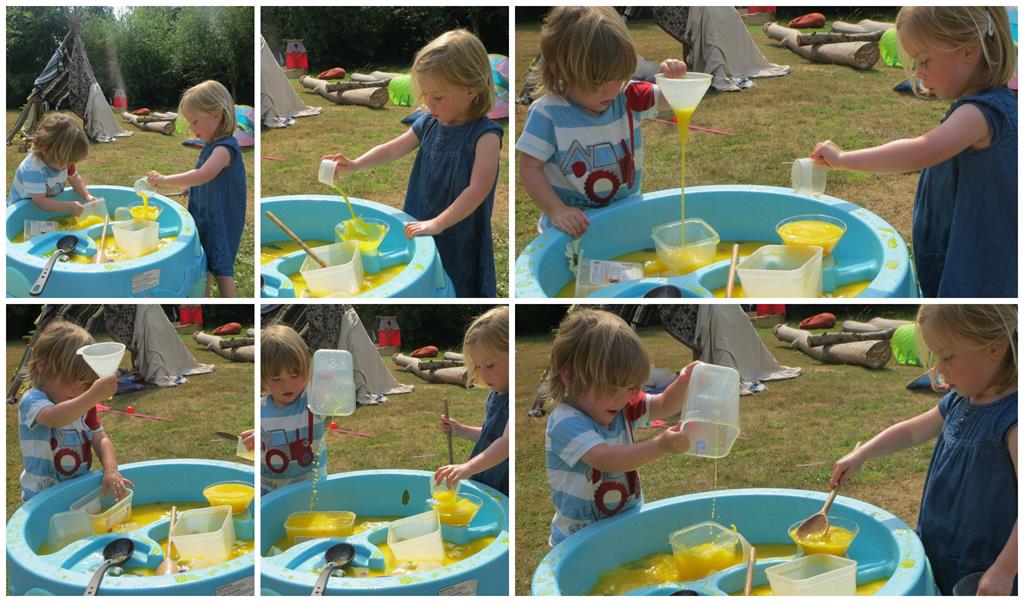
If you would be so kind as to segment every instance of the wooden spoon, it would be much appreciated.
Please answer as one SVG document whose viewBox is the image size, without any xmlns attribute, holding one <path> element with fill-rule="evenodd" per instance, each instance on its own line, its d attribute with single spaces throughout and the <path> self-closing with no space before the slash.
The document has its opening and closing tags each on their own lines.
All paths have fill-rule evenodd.
<svg viewBox="0 0 1024 602">
<path fill-rule="evenodd" d="M 738 262 L 740 246 L 739 243 L 735 243 L 732 248 L 732 252 L 728 275 L 726 294 L 726 298 L 731 298 L 733 294 L 734 283 L 736 275 L 736 270 Z"/>
<path fill-rule="evenodd" d="M 812 515 L 803 521 L 797 529 L 796 534 L 799 539 L 805 539 L 810 536 L 820 533 L 826 533 L 829 528 L 829 522 L 827 513 L 834 500 L 838 493 L 839 486 L 832 489 L 825 503 L 820 511 Z M 860 445 L 859 441 L 855 446 L 855 451 Z"/>
<path fill-rule="evenodd" d="M 751 596 L 752 582 L 756 561 L 756 547 L 751 547 L 746 569 L 745 583 L 744 588 L 744 596 Z"/>
<path fill-rule="evenodd" d="M 179 573 L 179 567 L 172 555 L 172 540 L 171 533 L 176 521 L 176 506 L 172 506 L 170 518 L 170 522 L 168 534 L 167 549 L 164 559 L 155 571 L 155 575 L 169 575 Z"/>
<path fill-rule="evenodd" d="M 107 234 L 107 230 L 109 223 L 109 216 L 105 216 L 104 221 L 100 244 L 99 248 L 96 254 L 96 258 L 95 262 L 98 264 L 102 263 L 105 252 L 105 239 Z"/>
<path fill-rule="evenodd" d="M 316 262 L 324 269 L 330 266 L 321 258 L 303 241 L 289 228 L 278 218 L 274 214 L 269 211 L 265 211 L 265 215 L 287 235 L 295 242 Z"/>
</svg>

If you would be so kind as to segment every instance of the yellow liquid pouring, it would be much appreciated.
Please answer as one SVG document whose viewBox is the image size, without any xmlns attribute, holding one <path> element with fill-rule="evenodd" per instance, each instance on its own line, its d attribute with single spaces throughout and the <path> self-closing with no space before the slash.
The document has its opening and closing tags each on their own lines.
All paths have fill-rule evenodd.
<svg viewBox="0 0 1024 602">
<path fill-rule="evenodd" d="M 823 248 L 824 255 L 828 255 L 844 234 L 844 230 L 838 225 L 826 222 L 813 220 L 801 220 L 785 224 L 778 228 L 777 232 L 784 242 L 789 245 L 812 246 L 819 246 Z"/>
<path fill-rule="evenodd" d="M 262 244 L 260 250 L 260 263 L 263 265 L 302 249 L 293 241 L 289 240 Z M 385 284 L 404 270 L 408 264 L 400 264 L 384 269 L 377 273 L 369 273 L 364 271 L 362 284 L 359 293 L 364 293 Z M 314 297 L 310 292 L 301 272 L 297 271 L 288 276 L 294 286 L 296 297 Z M 311 240 L 305 243 L 311 247 L 323 246 L 330 243 L 325 241 Z"/>
<path fill-rule="evenodd" d="M 137 220 L 148 221 L 155 221 L 159 216 L 160 211 L 158 207 L 150 207 L 148 204 L 149 195 L 143 192 L 139 192 L 136 194 L 142 198 L 143 205 L 131 207 L 130 212 L 133 218 Z"/>
<path fill-rule="evenodd" d="M 681 222 L 685 226 L 685 192 L 686 152 L 690 122 L 695 108 L 682 108 L 674 110 L 680 144 L 681 160 L 681 191 L 680 195 L 681 201 Z M 680 247 L 685 246 L 685 228 L 683 228 L 680 241 Z"/>
</svg>

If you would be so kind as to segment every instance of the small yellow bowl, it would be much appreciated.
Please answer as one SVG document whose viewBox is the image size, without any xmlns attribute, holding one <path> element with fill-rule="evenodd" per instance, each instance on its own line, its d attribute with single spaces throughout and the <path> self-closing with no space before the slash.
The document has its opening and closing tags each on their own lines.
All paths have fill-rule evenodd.
<svg viewBox="0 0 1024 602">
<path fill-rule="evenodd" d="M 797 529 L 803 521 L 799 521 L 790 526 L 788 531 L 791 538 L 805 555 L 816 554 L 830 554 L 836 556 L 844 557 L 848 549 L 852 544 L 859 532 L 859 526 L 855 521 L 829 516 L 829 522 L 830 526 L 827 533 L 817 535 L 802 539 L 797 536 Z"/>
<path fill-rule="evenodd" d="M 237 482 L 223 482 L 208 486 L 203 491 L 203 495 L 211 506 L 219 506 L 226 505 L 231 506 L 233 514 L 240 514 L 246 512 L 254 497 L 255 491 L 253 486 L 245 483 Z"/>
<path fill-rule="evenodd" d="M 837 218 L 821 214 L 793 216 L 782 220 L 776 225 L 776 231 L 785 245 L 806 246 L 818 246 L 822 247 L 824 255 L 828 256 L 847 230 L 846 223 Z"/>
</svg>

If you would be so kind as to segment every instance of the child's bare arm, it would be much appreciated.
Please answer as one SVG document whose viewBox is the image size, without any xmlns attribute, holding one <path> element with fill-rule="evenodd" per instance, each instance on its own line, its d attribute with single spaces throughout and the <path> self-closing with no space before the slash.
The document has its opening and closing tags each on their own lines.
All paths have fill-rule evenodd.
<svg viewBox="0 0 1024 602">
<path fill-rule="evenodd" d="M 665 59 L 661 64 L 659 72 L 664 75 L 671 78 L 683 78 L 687 72 L 687 68 L 685 62 L 675 59 Z M 659 94 L 659 98 L 657 108 L 660 111 L 668 111 L 673 109 L 668 103 L 663 94 Z"/>
<path fill-rule="evenodd" d="M 114 448 L 113 442 L 103 429 L 95 432 L 93 437 L 92 446 L 95 452 L 100 459 L 103 470 L 103 493 L 113 493 L 117 499 L 121 499 L 126 495 L 128 487 L 134 488 L 134 484 L 120 474 Z"/>
<path fill-rule="evenodd" d="M 896 140 L 876 147 L 852 151 L 844 151 L 831 141 L 820 142 L 812 152 L 811 158 L 830 167 L 880 173 L 905 173 L 919 170 L 939 164 L 972 147 L 980 148 L 986 146 L 990 138 L 988 125 L 980 110 L 973 105 L 965 104 L 954 111 L 950 118 L 936 128 L 920 137 Z"/>
<path fill-rule="evenodd" d="M 836 462 L 830 483 L 833 488 L 843 484 L 847 478 L 857 471 L 862 464 L 867 460 L 904 450 L 934 438 L 941 432 L 944 420 L 938 408 L 934 407 L 926 412 L 889 427 Z"/>
<path fill-rule="evenodd" d="M 414 131 L 410 128 L 396 138 L 374 147 L 356 159 L 345 163 L 339 162 L 339 169 L 343 171 L 360 171 L 392 162 L 400 158 L 418 148 L 420 141 Z"/>
<path fill-rule="evenodd" d="M 684 404 L 689 381 L 692 369 L 701 362 L 694 361 L 686 366 L 672 383 L 662 392 L 653 396 L 649 404 L 652 418 L 663 418 L 680 416 Z"/>
<path fill-rule="evenodd" d="M 91 201 L 94 197 L 91 196 L 88 191 L 87 185 L 80 173 L 76 171 L 73 175 L 69 176 L 67 182 L 78 195 L 85 201 Z"/>
<path fill-rule="evenodd" d="M 1006 543 L 992 566 L 985 573 L 979 583 L 977 595 L 1009 595 L 1012 591 L 1013 580 L 1017 573 L 1018 561 L 1017 538 L 1019 521 L 1015 521 L 1012 531 Z M 1017 472 L 1017 426 L 1015 425 L 1007 432 L 1007 443 L 1015 473 Z"/>
<path fill-rule="evenodd" d="M 679 430 L 682 424 L 677 424 L 653 438 L 643 442 L 630 445 L 616 445 L 600 444 L 591 449 L 582 456 L 581 461 L 594 468 L 603 472 L 625 472 L 637 469 L 670 453 L 677 454 L 685 452 L 689 447 L 689 441 L 687 436 Z"/>
<path fill-rule="evenodd" d="M 150 185 L 185 186 L 199 186 L 207 183 L 214 179 L 222 170 L 230 165 L 231 157 L 230 151 L 223 147 L 215 147 L 208 158 L 200 168 L 177 174 L 165 176 L 155 171 L 151 171 L 146 175 Z"/>
<path fill-rule="evenodd" d="M 73 215 L 77 216 L 81 214 L 84 208 L 82 204 L 76 201 L 61 201 L 43 194 L 33 194 L 30 198 L 37 207 L 44 211 L 55 213 L 69 212 Z"/>
<path fill-rule="evenodd" d="M 50 406 L 38 412 L 36 419 L 36 423 L 52 428 L 61 428 L 70 424 L 85 414 L 96 404 L 112 396 L 117 391 L 117 374 L 97 379 L 87 391 L 78 397 Z"/>
<path fill-rule="evenodd" d="M 578 238 L 586 232 L 589 225 L 589 220 L 581 209 L 565 205 L 545 177 L 543 170 L 545 163 L 530 155 L 520 152 L 518 156 L 520 177 L 529 196 L 558 229 L 573 237 Z"/>
</svg>

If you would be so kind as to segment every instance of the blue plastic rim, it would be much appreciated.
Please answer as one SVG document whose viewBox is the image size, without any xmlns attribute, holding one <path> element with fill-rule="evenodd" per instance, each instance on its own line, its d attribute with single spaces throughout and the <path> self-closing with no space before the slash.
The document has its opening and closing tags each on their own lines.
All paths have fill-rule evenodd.
<svg viewBox="0 0 1024 602">
<path fill-rule="evenodd" d="M 507 497 L 490 487 L 471 481 L 463 481 L 461 491 L 479 496 L 485 503 L 467 527 L 442 527 L 444 540 L 462 544 L 484 537 L 495 537 L 494 541 L 474 555 L 444 567 L 402 576 L 370 578 L 331 577 L 324 595 L 443 595 L 460 593 L 464 595 L 509 595 L 509 534 Z M 324 551 L 338 542 L 345 541 L 357 547 L 354 565 L 382 569 L 384 560 L 376 544 L 386 543 L 387 527 L 372 529 L 351 537 L 315 539 L 299 543 L 280 554 L 266 556 L 274 543 L 285 537 L 284 523 L 291 513 L 309 510 L 311 482 L 292 485 L 270 493 L 262 498 L 260 523 L 261 545 L 261 590 L 264 595 L 309 595 L 315 584 L 319 567 L 324 564 Z M 410 516 L 428 511 L 427 499 L 431 496 L 429 483 L 434 473 L 409 470 L 356 471 L 332 475 L 317 484 L 317 510 L 349 510 L 359 517 Z"/>
<path fill-rule="evenodd" d="M 789 188 L 742 185 L 717 185 L 686 188 L 686 218 L 699 217 L 716 230 L 723 241 L 761 241 L 783 244 L 774 227 L 783 218 L 804 214 L 822 214 L 840 218 L 847 226 L 847 231 L 832 252 L 822 275 L 826 292 L 838 286 L 866 280 L 871 281 L 859 297 L 919 297 L 919 291 L 906 244 L 894 228 L 875 214 L 850 202 L 825 195 L 815 198 L 796 194 Z M 584 258 L 611 259 L 628 253 L 653 248 L 650 231 L 656 226 L 680 219 L 680 189 L 669 189 L 635 196 L 588 212 L 589 230 L 579 241 Z M 552 226 L 532 241 L 517 259 L 515 266 L 516 296 L 525 298 L 554 297 L 574 277 L 568 268 L 564 250 L 572 239 Z M 729 261 L 719 261 L 685 275 L 666 278 L 649 278 L 612 285 L 596 291 L 589 296 L 635 298 L 658 286 L 669 284 L 679 287 L 685 297 L 711 297 L 714 290 L 726 286 Z"/>
<path fill-rule="evenodd" d="M 362 298 L 402 297 L 455 297 L 454 287 L 443 266 L 432 237 L 424 236 L 407 239 L 403 232 L 403 226 L 414 219 L 401 211 L 376 202 L 348 197 L 360 217 L 375 218 L 388 221 L 390 229 L 380 246 L 376 256 L 363 256 L 363 272 L 375 273 L 390 266 L 408 263 L 407 267 L 393 278 L 380 286 L 356 296 Z M 261 200 L 261 244 L 292 240 L 265 215 L 269 210 L 302 240 L 336 241 L 335 227 L 340 221 L 351 218 L 348 207 L 340 197 L 320 195 L 266 197 Z M 263 281 L 262 296 L 266 298 L 295 298 L 295 289 L 288 275 L 297 273 L 305 257 L 305 253 L 299 250 L 261 266 L 260 271 Z"/>
<path fill-rule="evenodd" d="M 148 201 L 163 208 L 158 220 L 161 237 L 176 236 L 167 246 L 142 257 L 110 263 L 88 265 L 58 261 L 54 266 L 42 297 L 202 297 L 205 291 L 206 275 L 206 260 L 193 219 L 185 207 L 165 196 L 153 194 Z M 92 239 L 100 239 L 103 227 L 101 223 L 83 229 L 48 233 L 17 244 L 10 242 L 23 231 L 26 220 L 50 220 L 71 215 L 43 212 L 30 199 L 8 206 L 6 219 L 7 259 L 7 297 L 25 297 L 47 261 L 43 254 L 53 250 L 58 239 L 65 234 L 76 234 L 81 239 L 75 253 L 94 257 L 99 247 Z M 111 217 L 117 207 L 134 205 L 142 201 L 132 188 L 120 186 L 89 186 L 90 195 L 104 198 Z M 69 188 L 55 198 L 62 200 L 82 200 Z M 108 228 L 107 237 L 113 236 Z"/>
<path fill-rule="evenodd" d="M 20 507 L 7 524 L 7 577 L 11 595 L 83 595 L 94 569 L 102 562 L 102 548 L 117 537 L 130 537 L 135 542 L 135 552 L 127 566 L 156 568 L 163 559 L 163 551 L 156 541 L 166 538 L 170 519 L 163 519 L 125 534 L 94 536 L 73 543 L 53 554 L 41 556 L 35 552 L 47 539 L 50 515 L 68 510 L 69 505 L 101 485 L 101 473 L 93 472 L 43 491 Z M 135 484 L 133 505 L 163 502 L 206 502 L 201 490 L 212 484 L 230 480 L 254 483 L 254 468 L 242 464 L 202 459 L 182 459 L 143 462 L 119 466 L 121 473 Z M 176 575 L 143 577 L 129 576 L 107 576 L 101 584 L 99 595 L 219 595 L 253 589 L 254 579 L 254 555 L 250 553 L 217 565 Z M 255 522 L 249 517 L 234 518 L 236 539 L 253 540 Z"/>
<path fill-rule="evenodd" d="M 716 507 L 715 522 L 736 528 L 752 545 L 775 543 L 793 544 L 786 530 L 792 523 L 819 511 L 826 497 L 825 493 L 788 489 L 740 489 L 699 493 L 667 499 L 644 505 L 639 509 L 591 525 L 571 535 L 549 552 L 535 571 L 532 586 L 532 595 L 586 595 L 593 589 L 602 574 L 626 563 L 659 552 L 671 553 L 667 538 L 672 532 L 710 519 L 713 501 Z M 854 499 L 838 496 L 828 514 L 856 521 L 861 531 L 847 552 L 847 557 L 857 561 L 857 585 L 889 577 L 888 581 L 875 595 L 939 595 L 923 547 L 913 530 L 895 516 L 875 506 Z M 724 595 L 743 590 L 746 567 L 735 566 L 698 581 L 664 584 L 635 591 L 633 595 L 668 595 L 681 589 L 693 589 L 704 595 Z M 772 559 L 756 562 L 753 587 L 768 583 L 764 570 L 787 560 Z"/>
</svg>

